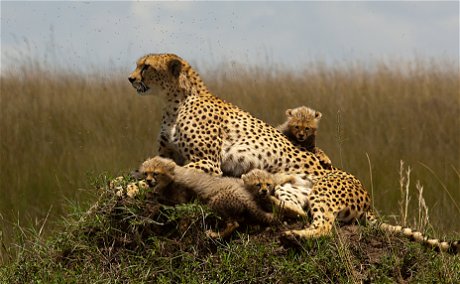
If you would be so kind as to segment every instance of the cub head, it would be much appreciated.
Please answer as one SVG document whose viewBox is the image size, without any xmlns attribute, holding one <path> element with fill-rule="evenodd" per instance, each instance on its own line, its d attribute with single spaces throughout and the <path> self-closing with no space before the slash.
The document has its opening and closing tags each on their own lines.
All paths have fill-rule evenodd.
<svg viewBox="0 0 460 284">
<path fill-rule="evenodd" d="M 322 116 L 321 112 L 312 109 L 304 106 L 293 109 L 286 110 L 286 114 L 288 121 L 288 125 L 289 131 L 299 142 L 303 142 L 307 140 L 310 136 L 316 135 L 316 131 L 318 127 L 319 122 Z"/>
<path fill-rule="evenodd" d="M 178 56 L 173 54 L 149 54 L 140 58 L 136 63 L 137 67 L 130 75 L 128 79 L 132 85 L 137 91 L 138 94 L 143 95 L 149 94 L 153 88 L 161 91 L 168 91 L 172 93 L 176 93 L 182 88 L 186 88 L 187 83 L 186 76 L 187 70 L 190 69 L 190 65 Z"/>
<path fill-rule="evenodd" d="M 165 187 L 173 181 L 174 177 L 174 169 L 176 166 L 175 162 L 169 159 L 164 158 L 158 157 L 151 158 L 143 162 L 139 169 L 140 173 L 143 175 L 149 187 L 159 186 L 161 188 Z"/>
<path fill-rule="evenodd" d="M 249 172 L 241 177 L 244 183 L 245 187 L 249 192 L 255 196 L 262 197 L 266 197 L 271 194 L 272 194 L 274 189 L 275 185 L 272 174 L 264 170 L 258 169 L 254 169 Z"/>
</svg>

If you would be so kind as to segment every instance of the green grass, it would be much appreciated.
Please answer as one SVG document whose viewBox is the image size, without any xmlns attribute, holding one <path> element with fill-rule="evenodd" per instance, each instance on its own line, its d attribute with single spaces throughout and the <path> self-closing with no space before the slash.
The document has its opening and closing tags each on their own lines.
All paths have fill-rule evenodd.
<svg viewBox="0 0 460 284">
<path fill-rule="evenodd" d="M 437 253 L 403 238 L 386 234 L 376 229 L 356 226 L 337 228 L 332 237 L 300 242 L 280 242 L 280 233 L 286 229 L 284 225 L 268 228 L 253 226 L 243 227 L 228 240 L 209 239 L 204 233 L 206 229 L 223 227 L 222 221 L 205 206 L 195 202 L 174 207 L 159 204 L 148 191 L 135 199 L 126 198 L 121 199 L 105 186 L 98 188 L 98 202 L 88 210 L 76 205 L 71 206 L 73 213 L 62 219 L 61 230 L 51 237 L 43 238 L 33 231 L 25 232 L 17 259 L 0 268 L 0 283 L 7 283 L 165 283 L 374 283 L 397 282 L 422 283 L 457 283 L 460 279 L 460 257 Z M 300 227 L 302 223 L 293 223 L 290 227 Z"/>
</svg>

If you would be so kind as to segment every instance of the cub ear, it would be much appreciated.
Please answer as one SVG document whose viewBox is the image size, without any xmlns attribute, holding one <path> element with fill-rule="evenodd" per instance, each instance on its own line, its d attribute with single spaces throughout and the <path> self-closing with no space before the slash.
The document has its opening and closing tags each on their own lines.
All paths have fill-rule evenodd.
<svg viewBox="0 0 460 284">
<path fill-rule="evenodd" d="M 174 172 L 174 170 L 176 167 L 176 163 L 172 161 L 169 163 L 168 164 L 168 169 L 173 172 Z"/>
<path fill-rule="evenodd" d="M 171 59 L 168 64 L 168 68 L 172 75 L 177 78 L 177 76 L 178 78 L 182 69 L 182 64 L 180 60 L 176 59 Z"/>
<path fill-rule="evenodd" d="M 290 109 L 287 109 L 285 113 L 287 117 L 292 117 L 292 111 L 294 110 Z"/>
<path fill-rule="evenodd" d="M 137 180 L 141 180 L 144 176 L 143 172 L 144 172 L 143 166 L 142 168 L 134 170 L 135 171 L 131 171 L 130 176 L 135 179 Z"/>
<path fill-rule="evenodd" d="M 318 111 L 315 111 L 315 119 L 319 120 L 322 116 L 322 113 Z"/>
</svg>

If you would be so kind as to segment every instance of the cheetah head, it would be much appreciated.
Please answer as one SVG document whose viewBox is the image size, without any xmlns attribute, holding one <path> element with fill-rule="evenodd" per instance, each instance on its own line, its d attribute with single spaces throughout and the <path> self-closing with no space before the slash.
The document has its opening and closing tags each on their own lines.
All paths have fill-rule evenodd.
<svg viewBox="0 0 460 284">
<path fill-rule="evenodd" d="M 190 66 L 187 62 L 176 55 L 172 54 L 149 54 L 140 58 L 137 62 L 137 67 L 130 75 L 128 79 L 139 95 L 144 95 L 151 94 L 152 89 L 156 89 L 164 92 L 177 93 L 180 88 L 184 88 L 186 73 Z"/>
<path fill-rule="evenodd" d="M 140 173 L 144 175 L 146 181 L 150 188 L 151 187 L 157 186 L 161 188 L 166 186 L 172 182 L 174 178 L 174 169 L 176 166 L 175 162 L 169 159 L 164 158 L 158 157 L 151 158 L 143 162 L 139 169 Z"/>
<path fill-rule="evenodd" d="M 245 187 L 252 195 L 264 198 L 273 193 L 273 191 L 275 186 L 273 178 L 271 174 L 264 170 L 258 169 L 254 169 L 249 172 L 241 177 L 245 185 Z"/>
<path fill-rule="evenodd" d="M 321 112 L 320 112 L 304 106 L 293 109 L 286 110 L 286 115 L 288 119 L 288 124 L 289 132 L 300 142 L 304 142 L 310 137 L 316 134 L 317 127 L 322 116 Z"/>
</svg>

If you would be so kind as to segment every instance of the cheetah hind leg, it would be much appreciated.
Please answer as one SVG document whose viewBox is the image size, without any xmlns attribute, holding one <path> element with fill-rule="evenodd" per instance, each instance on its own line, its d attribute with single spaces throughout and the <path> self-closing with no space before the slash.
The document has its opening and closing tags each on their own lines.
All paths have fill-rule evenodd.
<svg viewBox="0 0 460 284">
<path fill-rule="evenodd" d="M 302 239 L 309 239 L 318 238 L 324 236 L 329 236 L 331 233 L 334 220 L 334 216 L 331 212 L 330 214 L 319 215 L 313 216 L 313 221 L 310 226 L 304 229 L 298 230 L 290 230 L 283 233 L 284 237 L 291 238 L 296 237 Z"/>
<path fill-rule="evenodd" d="M 279 199 L 273 196 L 269 196 L 271 202 L 276 208 L 280 210 L 281 214 L 290 217 L 298 218 L 299 217 L 307 217 L 305 210 L 301 207 L 295 204 L 279 200 Z"/>
<path fill-rule="evenodd" d="M 206 232 L 206 236 L 212 239 L 225 238 L 232 234 L 239 226 L 239 223 L 236 221 L 229 221 L 226 223 L 226 227 L 223 231 L 219 232 L 216 232 L 212 230 L 207 230 Z"/>
</svg>

